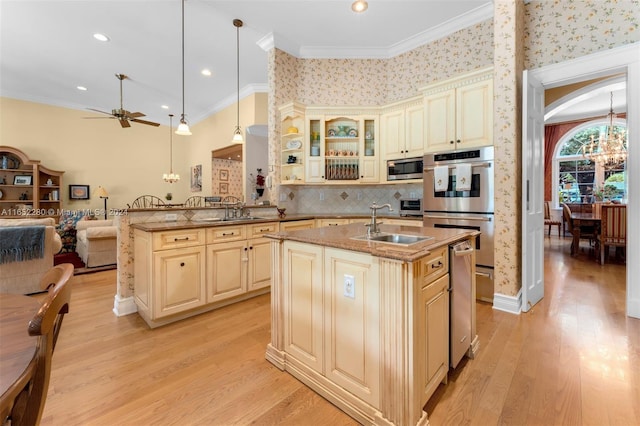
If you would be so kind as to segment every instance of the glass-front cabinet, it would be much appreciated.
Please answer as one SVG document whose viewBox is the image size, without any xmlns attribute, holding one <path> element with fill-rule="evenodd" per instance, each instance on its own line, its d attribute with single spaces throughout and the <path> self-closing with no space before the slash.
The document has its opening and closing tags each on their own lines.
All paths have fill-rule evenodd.
<svg viewBox="0 0 640 426">
<path fill-rule="evenodd" d="M 377 115 L 352 115 L 335 115 L 307 116 L 308 145 L 306 175 L 306 183 L 332 183 L 369 182 L 374 183 L 379 181 L 379 162 L 377 142 Z"/>
</svg>

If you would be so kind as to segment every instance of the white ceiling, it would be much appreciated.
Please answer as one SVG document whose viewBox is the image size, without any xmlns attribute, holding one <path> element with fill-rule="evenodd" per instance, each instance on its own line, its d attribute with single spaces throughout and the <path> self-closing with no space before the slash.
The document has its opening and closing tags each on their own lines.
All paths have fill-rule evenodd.
<svg viewBox="0 0 640 426">
<path fill-rule="evenodd" d="M 0 0 L 0 96 L 83 110 L 90 108 L 108 111 L 119 107 L 119 84 L 115 73 L 127 74 L 130 79 L 124 82 L 124 109 L 146 113 L 146 119 L 168 125 L 168 113 L 178 116 L 182 111 L 181 78 L 181 1 L 175 0 Z M 267 89 L 267 50 L 273 45 L 300 58 L 389 58 L 460 29 L 491 18 L 493 13 L 492 0 L 369 0 L 369 9 L 363 14 L 354 14 L 350 7 L 352 0 L 185 0 L 185 112 L 190 123 L 194 124 L 234 102 L 236 98 L 236 29 L 232 23 L 234 18 L 242 19 L 245 25 L 240 30 L 240 96 Z M 106 43 L 96 41 L 92 35 L 97 32 L 105 34 L 112 39 Z M 204 68 L 210 69 L 214 76 L 206 77 L 199 73 Z M 86 86 L 88 91 L 79 91 L 75 86 Z"/>
</svg>

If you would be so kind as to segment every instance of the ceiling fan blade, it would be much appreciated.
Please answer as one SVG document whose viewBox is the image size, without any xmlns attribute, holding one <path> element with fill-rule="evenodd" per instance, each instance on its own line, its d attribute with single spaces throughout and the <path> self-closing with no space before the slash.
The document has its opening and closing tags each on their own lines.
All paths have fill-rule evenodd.
<svg viewBox="0 0 640 426">
<path fill-rule="evenodd" d="M 134 122 L 142 124 L 150 125 L 156 127 L 157 127 L 161 124 L 153 122 L 144 120 L 142 120 L 133 118 L 131 121 Z"/>
<path fill-rule="evenodd" d="M 112 115 L 112 113 L 103 111 L 96 109 L 90 108 L 86 108 L 89 110 L 94 111 L 100 113 L 106 114 L 108 115 Z"/>
<path fill-rule="evenodd" d="M 128 117 L 132 118 L 136 118 L 143 117 L 146 115 L 140 112 L 134 112 L 132 113 L 128 113 Z"/>
<path fill-rule="evenodd" d="M 126 128 L 130 127 L 130 124 L 127 119 L 121 118 L 123 119 L 119 119 L 119 121 L 121 125 L 121 127 Z"/>
<path fill-rule="evenodd" d="M 116 118 L 112 116 L 110 117 L 81 117 L 84 119 L 114 119 Z"/>
</svg>

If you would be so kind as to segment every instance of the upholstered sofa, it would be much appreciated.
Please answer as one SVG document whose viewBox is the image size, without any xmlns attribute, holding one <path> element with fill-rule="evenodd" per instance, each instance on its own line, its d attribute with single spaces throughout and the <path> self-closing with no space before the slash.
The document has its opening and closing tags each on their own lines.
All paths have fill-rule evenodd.
<svg viewBox="0 0 640 426">
<path fill-rule="evenodd" d="M 44 244 L 44 254 L 43 258 L 36 258 L 28 260 L 14 261 L 4 263 L 0 263 L 0 292 L 5 293 L 24 294 L 28 294 L 42 291 L 40 287 L 40 280 L 43 274 L 54 266 L 54 254 L 58 253 L 62 246 L 61 240 L 55 228 L 56 223 L 53 218 L 43 218 L 39 219 L 0 219 L 0 238 L 2 238 L 3 228 L 19 226 L 36 226 L 45 225 Z"/>
<path fill-rule="evenodd" d="M 112 220 L 81 220 L 76 223 L 76 239 L 77 237 L 76 249 L 80 257 L 87 267 L 94 267 L 110 265 L 117 263 L 117 227 L 113 224 Z"/>
</svg>

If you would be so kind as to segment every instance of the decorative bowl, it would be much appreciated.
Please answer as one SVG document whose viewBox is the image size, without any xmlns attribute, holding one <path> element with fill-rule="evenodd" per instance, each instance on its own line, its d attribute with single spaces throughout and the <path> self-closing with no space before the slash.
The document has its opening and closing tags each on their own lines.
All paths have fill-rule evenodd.
<svg viewBox="0 0 640 426">
<path fill-rule="evenodd" d="M 298 128 L 293 126 L 287 129 L 287 134 L 297 134 L 298 132 Z"/>
</svg>

